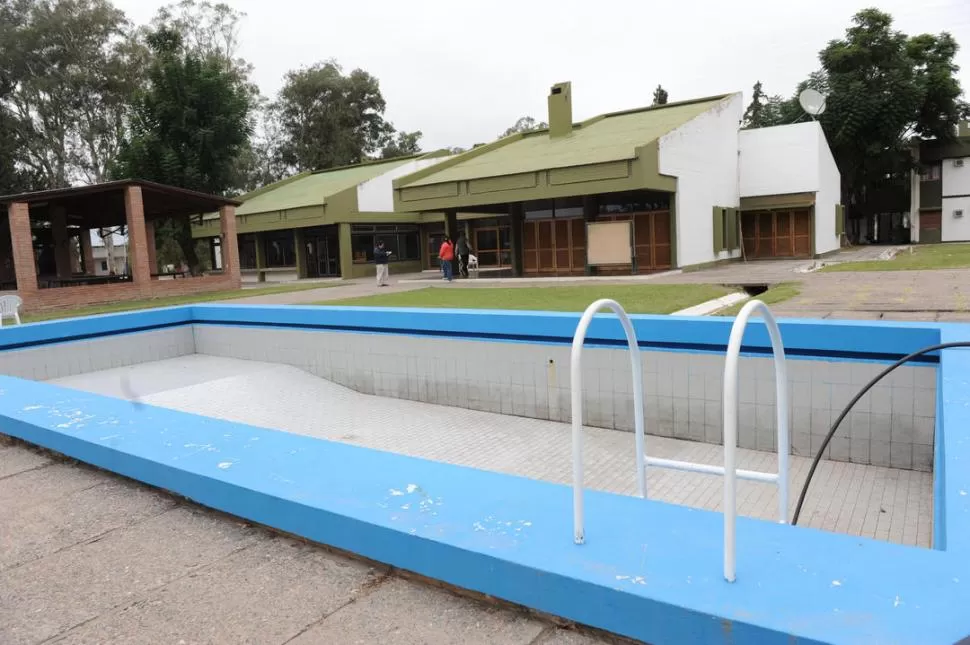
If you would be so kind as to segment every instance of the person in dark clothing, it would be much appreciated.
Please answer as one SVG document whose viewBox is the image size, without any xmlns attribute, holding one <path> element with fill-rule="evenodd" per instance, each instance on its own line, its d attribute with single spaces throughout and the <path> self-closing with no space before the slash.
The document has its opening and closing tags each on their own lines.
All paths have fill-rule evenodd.
<svg viewBox="0 0 970 645">
<path fill-rule="evenodd" d="M 388 262 L 389 257 L 392 253 L 385 249 L 384 240 L 378 240 L 377 245 L 374 249 L 374 259 L 376 267 L 376 278 L 378 287 L 383 287 L 388 286 L 387 280 L 389 275 Z"/>
<path fill-rule="evenodd" d="M 467 239 L 463 233 L 459 235 L 456 245 L 456 249 L 458 257 L 459 267 L 459 273 L 461 277 L 467 278 L 469 277 L 468 268 L 468 261 L 470 253 L 470 248 Z"/>
</svg>

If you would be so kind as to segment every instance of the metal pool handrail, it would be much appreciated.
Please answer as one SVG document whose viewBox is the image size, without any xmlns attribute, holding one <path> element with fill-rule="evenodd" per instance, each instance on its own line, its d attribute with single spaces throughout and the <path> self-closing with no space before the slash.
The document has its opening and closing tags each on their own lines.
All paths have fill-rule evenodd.
<svg viewBox="0 0 970 645">
<path fill-rule="evenodd" d="M 625 334 L 630 352 L 633 383 L 637 480 L 639 497 L 646 497 L 644 454 L 643 392 L 641 355 L 631 320 L 621 305 L 612 299 L 600 299 L 591 304 L 585 311 L 574 334 L 571 352 L 571 392 L 573 491 L 574 539 L 576 544 L 584 544 L 583 454 L 583 415 L 582 352 L 587 330 L 595 314 L 605 308 L 612 310 L 620 320 Z"/>
<path fill-rule="evenodd" d="M 734 582 L 736 577 L 736 518 L 737 514 L 736 479 L 741 478 L 778 484 L 779 522 L 787 525 L 788 489 L 789 440 L 788 384 L 786 363 L 780 330 L 774 317 L 767 306 L 759 300 L 752 300 L 743 307 L 734 322 L 729 339 L 725 363 L 723 399 L 724 445 L 724 499 L 723 503 L 724 527 L 724 578 L 729 582 Z M 769 333 L 774 361 L 776 394 L 778 473 L 767 473 L 738 470 L 736 464 L 738 416 L 739 401 L 738 378 L 740 352 L 745 329 L 751 315 L 756 310 L 760 310 Z"/>
</svg>

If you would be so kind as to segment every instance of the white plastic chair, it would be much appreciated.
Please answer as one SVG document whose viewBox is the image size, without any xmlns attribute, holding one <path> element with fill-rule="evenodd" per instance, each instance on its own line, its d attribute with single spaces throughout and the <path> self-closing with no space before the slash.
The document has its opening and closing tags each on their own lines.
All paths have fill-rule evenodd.
<svg viewBox="0 0 970 645">
<path fill-rule="evenodd" d="M 15 295 L 0 296 L 0 327 L 2 327 L 4 318 L 12 318 L 17 325 L 21 324 L 19 313 L 19 309 L 22 304 L 22 299 Z"/>
<path fill-rule="evenodd" d="M 474 272 L 474 277 L 477 278 L 479 277 L 479 264 L 477 256 L 470 254 L 467 261 L 467 269 L 470 277 Z"/>
</svg>

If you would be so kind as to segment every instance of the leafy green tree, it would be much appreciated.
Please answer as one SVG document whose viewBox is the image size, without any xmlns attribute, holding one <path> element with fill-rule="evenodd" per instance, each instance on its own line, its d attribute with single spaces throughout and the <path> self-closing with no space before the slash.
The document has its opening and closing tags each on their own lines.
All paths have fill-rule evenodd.
<svg viewBox="0 0 970 645">
<path fill-rule="evenodd" d="M 659 83 L 654 92 L 652 105 L 655 106 L 664 105 L 668 103 L 668 93 Z"/>
<path fill-rule="evenodd" d="M 396 132 L 392 139 L 384 146 L 381 152 L 381 158 L 387 159 L 418 154 L 421 150 L 419 141 L 422 136 L 422 131 L 417 131 L 413 132 Z"/>
<path fill-rule="evenodd" d="M 131 27 L 123 13 L 104 0 L 0 0 L 0 70 L 9 90 L 2 99 L 11 120 L 10 124 L 23 148 L 22 164 L 46 187 L 66 186 L 78 181 L 100 181 L 124 134 L 126 105 L 140 81 L 143 52 L 133 41 Z"/>
<path fill-rule="evenodd" d="M 148 72 L 148 86 L 136 98 L 131 116 L 131 138 L 123 146 L 115 172 L 116 176 L 135 177 L 214 194 L 224 194 L 232 190 L 236 160 L 247 144 L 250 133 L 251 94 L 217 57 L 205 57 L 186 49 L 179 33 L 163 28 L 149 34 L 147 39 L 154 56 Z M 172 219 L 163 226 L 163 238 L 169 234 L 175 239 L 193 273 L 198 271 L 200 264 L 189 221 Z"/>
<path fill-rule="evenodd" d="M 909 141 L 915 135 L 948 139 L 955 136 L 955 126 L 968 112 L 967 104 L 961 100 L 962 90 L 956 75 L 958 68 L 953 62 L 958 46 L 950 34 L 909 36 L 893 28 L 892 16 L 876 9 L 866 9 L 855 15 L 843 38 L 831 41 L 820 53 L 822 69 L 798 87 L 813 87 L 827 95 L 827 109 L 819 118 L 842 175 L 843 202 L 854 206 L 850 214 L 866 216 L 866 195 L 878 190 L 888 177 L 904 177 L 910 168 Z"/>
<path fill-rule="evenodd" d="M 279 122 L 282 135 L 279 151 L 281 160 L 295 172 L 359 163 L 387 145 L 394 131 L 393 126 L 384 119 L 386 104 L 380 90 L 378 80 L 367 72 L 357 69 L 346 75 L 337 63 L 329 61 L 287 73 L 274 107 Z"/>
<path fill-rule="evenodd" d="M 500 138 L 512 135 L 518 133 L 522 133 L 545 129 L 549 127 L 546 122 L 538 121 L 530 116 L 525 116 L 518 119 L 515 124 L 504 131 L 499 137 Z"/>
<path fill-rule="evenodd" d="M 760 80 L 753 85 L 751 102 L 746 109 L 742 121 L 742 127 L 746 129 L 768 127 L 784 124 L 786 108 L 788 102 L 779 95 L 769 96 L 764 93 L 762 84 Z"/>
</svg>

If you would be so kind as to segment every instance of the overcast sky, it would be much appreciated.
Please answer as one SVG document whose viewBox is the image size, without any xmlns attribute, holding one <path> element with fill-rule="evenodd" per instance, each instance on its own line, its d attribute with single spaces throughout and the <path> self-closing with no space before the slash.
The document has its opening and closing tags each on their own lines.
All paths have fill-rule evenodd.
<svg viewBox="0 0 970 645">
<path fill-rule="evenodd" d="M 970 91 L 970 0 L 818 0 L 794 3 L 781 0 L 515 0 L 360 0 L 227 0 L 230 5 L 246 14 L 241 31 L 241 55 L 255 66 L 253 79 L 267 96 L 274 96 L 286 71 L 333 58 L 348 71 L 359 66 L 377 77 L 388 105 L 386 116 L 400 130 L 422 130 L 424 150 L 490 141 L 524 114 L 545 121 L 547 91 L 554 82 L 572 81 L 575 120 L 610 111 L 649 105 L 655 86 L 661 82 L 673 101 L 741 90 L 748 101 L 752 84 L 760 78 L 767 92 L 790 95 L 797 83 L 818 67 L 817 53 L 831 39 L 841 37 L 854 12 L 873 5 L 894 15 L 897 28 L 909 34 L 950 31 L 964 48 L 959 55 L 961 85 Z M 146 23 L 164 3 L 154 0 L 113 0 L 135 22 Z"/>
</svg>

